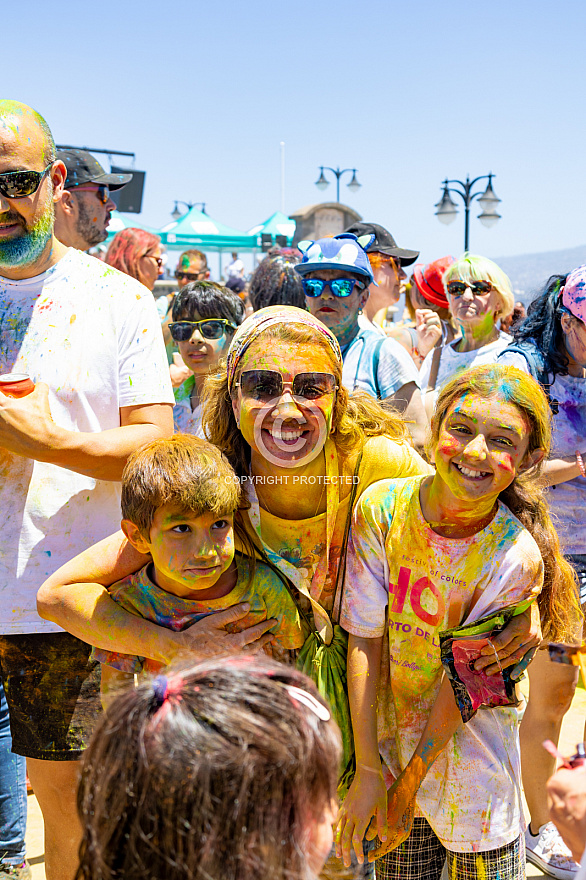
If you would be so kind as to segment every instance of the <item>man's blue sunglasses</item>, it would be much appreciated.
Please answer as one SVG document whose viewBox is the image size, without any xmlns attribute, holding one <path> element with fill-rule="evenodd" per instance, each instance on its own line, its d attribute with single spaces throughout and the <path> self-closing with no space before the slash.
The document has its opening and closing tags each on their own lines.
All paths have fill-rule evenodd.
<svg viewBox="0 0 586 880">
<path fill-rule="evenodd" d="M 306 296 L 315 298 L 321 296 L 325 288 L 329 287 L 334 296 L 342 298 L 350 296 L 356 285 L 360 290 L 364 290 L 367 286 L 356 279 L 346 278 L 340 278 L 328 281 L 316 278 L 303 278 L 302 282 L 304 290 Z"/>
</svg>

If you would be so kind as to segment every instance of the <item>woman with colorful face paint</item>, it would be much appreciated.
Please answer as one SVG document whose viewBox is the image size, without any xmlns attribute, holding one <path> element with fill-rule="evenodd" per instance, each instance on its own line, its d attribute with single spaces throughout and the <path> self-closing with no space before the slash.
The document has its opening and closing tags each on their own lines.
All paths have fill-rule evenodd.
<svg viewBox="0 0 586 880">
<path fill-rule="evenodd" d="M 496 355 L 505 348 L 511 340 L 509 336 L 499 331 L 497 323 L 501 317 L 505 317 L 513 311 L 514 298 L 508 277 L 495 263 L 483 257 L 465 253 L 461 258 L 449 266 L 443 276 L 443 284 L 452 317 L 460 334 L 454 341 L 429 352 L 423 362 L 420 372 L 420 382 L 426 409 L 430 416 L 442 386 L 455 375 L 470 367 L 494 362 Z"/>
<path fill-rule="evenodd" d="M 530 373 L 542 383 L 552 404 L 553 451 L 543 467 L 545 481 L 549 485 L 548 500 L 554 515 L 564 553 L 578 576 L 582 609 L 586 607 L 586 428 L 586 266 L 582 266 L 567 275 L 551 277 L 542 294 L 529 306 L 527 318 L 514 332 L 515 342 L 500 355 L 497 362 L 516 366 Z M 529 860 L 559 880 L 571 880 L 578 867 L 549 818 L 545 788 L 547 780 L 555 770 L 555 761 L 540 747 L 544 739 L 558 741 L 563 717 L 570 707 L 577 679 L 577 669 L 550 663 L 546 653 L 540 651 L 530 669 L 530 700 L 521 730 L 522 755 L 525 791 L 531 819 L 526 839 Z M 576 631 L 574 641 L 580 641 L 582 632 Z"/>
<path fill-rule="evenodd" d="M 303 241 L 297 244 L 303 255 L 303 261 L 295 268 L 302 277 L 308 311 L 326 325 L 338 340 L 343 356 L 343 384 L 351 392 L 360 388 L 402 414 L 417 447 L 423 448 L 426 420 L 420 394 L 417 370 L 401 345 L 392 339 L 386 338 L 367 321 L 367 326 L 360 326 L 359 317 L 369 297 L 369 287 L 374 281 L 373 269 L 366 250 L 374 241 L 374 234 L 357 237 L 348 232 L 337 236 L 316 241 Z"/>
<path fill-rule="evenodd" d="M 83 831 L 77 880 L 120 878 L 127 880 L 192 880 L 196 877 L 230 880 L 315 880 L 331 848 L 333 820 L 337 809 L 336 786 L 341 747 L 339 733 L 328 708 L 309 679 L 292 668 L 246 658 L 226 658 L 179 669 L 157 677 L 119 695 L 101 722 L 84 757 L 77 803 Z"/>
<path fill-rule="evenodd" d="M 171 335 L 179 350 L 179 355 L 184 369 L 180 374 L 185 377 L 175 391 L 176 404 L 173 411 L 175 431 L 179 433 L 190 433 L 203 438 L 201 397 L 206 376 L 211 370 L 216 369 L 221 359 L 225 358 L 234 333 L 243 320 L 244 306 L 238 295 L 214 282 L 200 281 L 187 284 L 179 292 L 174 300 L 170 329 Z M 173 381 L 173 371 L 180 373 L 177 365 L 170 366 Z"/>
<path fill-rule="evenodd" d="M 437 468 L 433 476 L 378 482 L 359 499 L 354 516 L 341 624 L 350 633 L 348 668 L 349 694 L 355 740 L 357 773 L 341 812 L 337 835 L 339 851 L 347 865 L 352 849 L 366 831 L 372 818 L 379 840 L 376 878 L 439 880 L 447 855 L 449 876 L 461 880 L 520 880 L 525 877 L 518 731 L 521 712 L 516 707 L 484 708 L 463 725 L 449 680 L 443 676 L 438 634 L 461 623 L 471 623 L 505 608 L 537 599 L 551 638 L 566 638 L 580 609 L 565 605 L 572 572 L 561 553 L 537 477 L 540 463 L 550 450 L 549 403 L 537 383 L 520 370 L 489 365 L 468 370 L 442 388 L 432 420 L 427 452 Z"/>
</svg>

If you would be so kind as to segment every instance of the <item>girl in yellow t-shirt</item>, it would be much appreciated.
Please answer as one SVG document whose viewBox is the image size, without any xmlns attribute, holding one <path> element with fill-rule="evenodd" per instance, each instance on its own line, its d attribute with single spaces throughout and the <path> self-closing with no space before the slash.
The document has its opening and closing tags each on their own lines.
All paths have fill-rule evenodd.
<svg viewBox="0 0 586 880">
<path fill-rule="evenodd" d="M 337 836 L 339 852 L 348 864 L 353 844 L 360 860 L 362 850 L 358 845 L 373 818 L 372 837 L 378 831 L 377 878 L 438 880 L 447 855 L 450 878 L 516 880 L 525 877 L 518 730 L 521 715 L 515 706 L 481 710 L 464 726 L 448 680 L 442 674 L 438 634 L 463 622 L 474 622 L 507 606 L 537 597 L 552 638 L 559 641 L 571 631 L 572 618 L 579 614 L 571 572 L 560 553 L 557 537 L 534 476 L 550 444 L 550 416 L 548 402 L 538 385 L 520 370 L 489 365 L 466 371 L 443 388 L 432 421 L 428 453 L 437 466 L 435 475 L 382 481 L 371 486 L 358 501 L 353 523 L 341 624 L 349 633 L 348 684 L 356 753 L 356 775 L 342 810 Z"/>
</svg>

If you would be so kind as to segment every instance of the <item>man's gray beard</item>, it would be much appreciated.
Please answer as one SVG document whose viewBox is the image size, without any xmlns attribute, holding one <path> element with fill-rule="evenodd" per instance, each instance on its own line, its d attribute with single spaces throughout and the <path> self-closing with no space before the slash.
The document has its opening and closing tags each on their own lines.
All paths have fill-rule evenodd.
<svg viewBox="0 0 586 880">
<path fill-rule="evenodd" d="M 92 212 L 88 211 L 84 203 L 83 198 L 78 199 L 78 219 L 76 229 L 77 234 L 86 242 L 88 248 L 95 246 L 106 239 L 107 235 L 106 230 L 100 228 L 92 219 Z"/>
<path fill-rule="evenodd" d="M 0 268 L 10 269 L 31 266 L 40 258 L 53 234 L 54 218 L 54 204 L 51 197 L 49 199 L 46 211 L 33 227 L 17 237 L 4 240 L 0 238 Z"/>
</svg>

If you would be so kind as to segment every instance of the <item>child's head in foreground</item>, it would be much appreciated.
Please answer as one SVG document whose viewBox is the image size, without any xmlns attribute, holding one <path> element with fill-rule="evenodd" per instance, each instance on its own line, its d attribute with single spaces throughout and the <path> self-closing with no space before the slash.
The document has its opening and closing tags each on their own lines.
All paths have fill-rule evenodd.
<svg viewBox="0 0 586 880">
<path fill-rule="evenodd" d="M 179 291 L 173 303 L 170 331 L 185 365 L 195 374 L 205 374 L 217 365 L 220 359 L 226 355 L 235 330 L 242 322 L 244 315 L 244 306 L 239 296 L 223 286 L 209 281 L 197 281 L 188 284 Z"/>
<path fill-rule="evenodd" d="M 341 747 L 338 728 L 312 682 L 300 672 L 280 664 L 241 656 L 210 661 L 147 681 L 117 697 L 107 715 L 102 716 L 83 761 L 78 800 L 83 832 L 78 880 L 193 880 L 259 880 L 310 880 L 317 875 L 330 852 Z"/>
<path fill-rule="evenodd" d="M 177 434 L 171 438 L 152 441 L 131 455 L 122 474 L 122 528 L 129 541 L 139 552 L 152 555 L 155 584 L 176 596 L 212 599 L 227 595 L 234 585 L 234 514 L 240 502 L 240 486 L 230 465 L 214 445 L 190 435 Z"/>
</svg>

